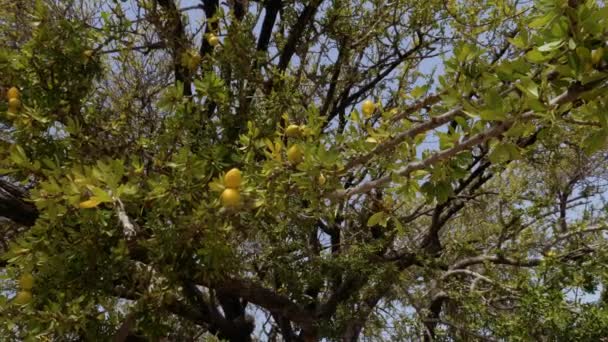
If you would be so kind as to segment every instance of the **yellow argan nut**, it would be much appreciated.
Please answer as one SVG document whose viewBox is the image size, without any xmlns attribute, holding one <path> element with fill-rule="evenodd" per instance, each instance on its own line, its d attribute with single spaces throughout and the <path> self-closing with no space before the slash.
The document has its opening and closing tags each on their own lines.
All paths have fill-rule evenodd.
<svg viewBox="0 0 608 342">
<path fill-rule="evenodd" d="M 17 304 L 21 305 L 25 305 L 31 302 L 32 298 L 32 293 L 29 291 L 21 291 L 17 293 L 17 294 L 14 298 L 14 302 Z"/>
<path fill-rule="evenodd" d="M 235 189 L 239 187 L 241 184 L 242 177 L 241 176 L 241 171 L 237 168 L 233 168 L 226 173 L 224 177 L 224 184 L 227 188 L 231 188 Z"/>
<path fill-rule="evenodd" d="M 20 97 L 20 91 L 15 87 L 11 87 L 7 92 L 7 97 L 9 100 L 12 99 L 19 99 Z"/>
<path fill-rule="evenodd" d="M 297 164 L 303 161 L 303 154 L 301 149 L 300 149 L 298 145 L 293 145 L 288 149 L 287 153 L 287 157 L 289 162 L 293 164 Z"/>
<path fill-rule="evenodd" d="M 363 114 L 367 117 L 370 117 L 374 112 L 376 108 L 376 106 L 372 101 L 368 99 L 369 100 L 365 100 L 362 105 L 362 110 Z"/>
<path fill-rule="evenodd" d="M 83 53 L 83 55 L 87 58 L 91 58 L 93 56 L 94 52 L 95 51 L 88 49 L 90 50 L 85 50 Z"/>
<path fill-rule="evenodd" d="M 299 137 L 301 133 L 301 130 L 299 126 L 297 125 L 291 124 L 286 128 L 285 133 L 287 137 Z"/>
<path fill-rule="evenodd" d="M 214 47 L 218 45 L 220 41 L 218 37 L 217 36 L 213 34 L 209 34 L 207 38 L 207 40 L 210 45 Z"/>
<path fill-rule="evenodd" d="M 235 189 L 227 188 L 222 192 L 221 197 L 221 201 L 223 206 L 226 207 L 237 207 L 240 203 L 241 199 L 239 191 Z"/>
</svg>

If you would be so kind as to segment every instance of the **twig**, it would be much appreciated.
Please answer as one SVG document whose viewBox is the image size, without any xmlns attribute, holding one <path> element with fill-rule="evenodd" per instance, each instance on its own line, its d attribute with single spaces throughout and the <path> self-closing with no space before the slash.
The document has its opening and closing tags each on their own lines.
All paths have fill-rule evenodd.
<svg viewBox="0 0 608 342">
<path fill-rule="evenodd" d="M 132 224 L 124 208 L 124 206 L 121 200 L 115 197 L 115 203 L 117 204 L 116 208 L 118 215 L 119 220 L 123 227 L 123 232 L 126 238 L 132 238 L 136 236 L 138 232 L 137 231 L 136 226 Z"/>
</svg>

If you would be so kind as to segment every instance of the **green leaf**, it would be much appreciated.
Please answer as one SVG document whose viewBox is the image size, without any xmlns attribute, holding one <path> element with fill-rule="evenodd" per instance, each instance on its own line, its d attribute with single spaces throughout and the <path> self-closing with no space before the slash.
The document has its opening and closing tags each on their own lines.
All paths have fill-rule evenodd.
<svg viewBox="0 0 608 342">
<path fill-rule="evenodd" d="M 535 130 L 535 126 L 531 124 L 523 123 L 515 123 L 504 135 L 508 137 L 522 137 L 530 135 Z"/>
<path fill-rule="evenodd" d="M 526 43 L 521 35 L 519 35 L 513 38 L 507 38 L 507 39 L 511 44 L 520 49 L 524 49 L 526 47 Z"/>
<path fill-rule="evenodd" d="M 536 18 L 528 24 L 528 27 L 533 29 L 542 27 L 546 25 L 553 20 L 556 16 L 555 14 L 551 13 L 550 13 L 543 16 L 540 16 Z"/>
<path fill-rule="evenodd" d="M 557 40 L 559 41 L 555 41 L 547 43 L 537 48 L 538 51 L 543 52 L 548 52 L 553 51 L 558 49 L 564 44 L 563 40 Z"/>
<path fill-rule="evenodd" d="M 10 150 L 10 155 L 11 161 L 18 165 L 30 164 L 26 154 L 24 150 L 21 146 L 17 145 L 13 145 Z"/>
<path fill-rule="evenodd" d="M 521 82 L 516 84 L 516 87 L 529 96 L 533 98 L 538 98 L 539 96 L 539 91 L 538 86 L 535 82 L 530 79 L 522 79 Z"/>
<path fill-rule="evenodd" d="M 415 87 L 410 93 L 413 98 L 418 98 L 425 94 L 428 90 L 428 86 L 417 86 L 419 87 Z"/>
<path fill-rule="evenodd" d="M 481 119 L 489 121 L 502 121 L 506 119 L 506 115 L 502 111 L 496 110 L 489 109 L 485 110 L 481 110 L 480 115 Z"/>
<path fill-rule="evenodd" d="M 449 197 L 452 193 L 452 189 L 451 184 L 447 181 L 443 181 L 438 183 L 437 183 L 435 187 L 435 194 L 436 198 L 439 203 L 443 203 L 448 200 Z"/>
<path fill-rule="evenodd" d="M 491 162 L 497 164 L 506 162 L 512 160 L 520 159 L 521 155 L 518 147 L 511 143 L 500 143 L 495 145 L 493 149 L 490 153 L 488 157 Z"/>
<path fill-rule="evenodd" d="M 125 195 L 129 196 L 137 194 L 138 190 L 138 189 L 135 185 L 131 184 L 123 184 L 118 187 L 117 195 L 120 196 L 124 194 Z"/>
<path fill-rule="evenodd" d="M 382 211 L 374 214 L 370 217 L 369 218 L 367 222 L 367 226 L 370 227 L 377 225 L 386 218 L 386 213 Z"/>
<path fill-rule="evenodd" d="M 606 144 L 608 136 L 605 130 L 597 130 L 592 132 L 583 139 L 582 146 L 585 152 L 590 155 L 598 151 L 603 148 Z"/>
<path fill-rule="evenodd" d="M 472 47 L 470 44 L 465 43 L 460 46 L 458 46 L 455 50 L 455 54 L 459 62 L 463 62 L 466 61 L 467 57 L 473 52 Z"/>
<path fill-rule="evenodd" d="M 500 80 L 505 81 L 513 81 L 514 77 L 513 73 L 514 71 L 510 63 L 506 62 L 501 64 L 496 67 L 496 73 Z"/>
<path fill-rule="evenodd" d="M 532 50 L 528 52 L 527 52 L 525 56 L 527 60 L 531 62 L 531 63 L 535 63 L 540 64 L 538 63 L 543 63 L 549 60 L 552 57 L 549 55 L 545 55 L 541 52 L 537 50 Z"/>
<path fill-rule="evenodd" d="M 101 188 L 92 186 L 90 189 L 91 191 L 94 195 L 97 200 L 102 203 L 105 202 L 112 202 L 113 200 L 111 196 L 107 192 L 102 189 Z"/>
</svg>

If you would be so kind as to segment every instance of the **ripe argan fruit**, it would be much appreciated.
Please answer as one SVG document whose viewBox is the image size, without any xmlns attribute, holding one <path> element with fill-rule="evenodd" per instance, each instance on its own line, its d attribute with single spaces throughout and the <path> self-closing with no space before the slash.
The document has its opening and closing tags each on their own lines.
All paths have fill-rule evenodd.
<svg viewBox="0 0 608 342">
<path fill-rule="evenodd" d="M 16 114 L 21 108 L 21 100 L 20 100 L 17 98 L 13 98 L 9 100 L 8 101 L 8 112 L 12 114 Z"/>
<path fill-rule="evenodd" d="M 212 46 L 214 47 L 218 45 L 219 43 L 220 42 L 218 37 L 217 36 L 213 34 L 209 34 L 207 38 L 208 43 Z"/>
<path fill-rule="evenodd" d="M 9 101 L 9 109 L 11 109 L 15 111 L 19 110 L 21 107 L 21 101 L 17 98 L 11 98 Z"/>
<path fill-rule="evenodd" d="M 221 197 L 221 201 L 223 206 L 226 207 L 231 207 L 231 208 L 239 206 L 240 204 L 241 199 L 239 191 L 234 189 L 228 188 L 222 192 Z"/>
<path fill-rule="evenodd" d="M 303 161 L 303 154 L 301 149 L 300 149 L 298 145 L 293 145 L 288 149 L 287 153 L 287 157 L 289 162 L 293 164 L 297 164 Z"/>
<path fill-rule="evenodd" d="M 19 99 L 20 95 L 20 91 L 15 87 L 11 87 L 7 92 L 7 97 L 9 100 L 12 99 Z"/>
<path fill-rule="evenodd" d="M 26 290 L 30 290 L 33 288 L 34 282 L 34 278 L 31 274 L 27 273 L 25 273 L 20 277 L 18 282 L 21 289 Z"/>
<path fill-rule="evenodd" d="M 228 188 L 238 189 L 241 184 L 242 177 L 241 176 L 241 171 L 237 168 L 233 168 L 226 173 L 224 177 L 224 185 Z"/>
</svg>

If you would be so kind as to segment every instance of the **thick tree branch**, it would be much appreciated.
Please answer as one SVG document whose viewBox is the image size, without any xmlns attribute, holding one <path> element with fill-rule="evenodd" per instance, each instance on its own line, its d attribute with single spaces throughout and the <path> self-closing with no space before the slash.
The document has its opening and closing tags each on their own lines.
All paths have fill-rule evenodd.
<svg viewBox="0 0 608 342">
<path fill-rule="evenodd" d="M 167 17 L 167 26 L 168 32 L 165 32 L 161 24 L 157 22 L 157 27 L 160 36 L 162 36 L 166 43 L 171 49 L 172 56 L 174 67 L 175 81 L 183 84 L 183 92 L 186 97 L 192 95 L 191 84 L 191 76 L 189 71 L 182 63 L 182 57 L 188 46 L 188 40 L 186 36 L 185 30 L 180 11 L 177 7 L 173 0 L 157 0 L 158 4 L 163 8 Z"/>
<path fill-rule="evenodd" d="M 424 337 L 424 342 L 431 342 L 435 340 L 435 331 L 442 309 L 443 303 L 449 299 L 448 295 L 444 291 L 440 291 L 434 294 L 429 305 L 428 309 L 428 313 L 424 323 L 426 330 Z"/>
<path fill-rule="evenodd" d="M 200 48 L 200 55 L 205 56 L 209 54 L 213 50 L 213 46 L 210 45 L 206 38 L 209 33 L 217 34 L 218 27 L 218 23 L 214 18 L 219 8 L 219 0 L 201 0 L 203 4 L 205 15 L 207 22 L 204 34 L 202 40 Z"/>
<path fill-rule="evenodd" d="M 279 314 L 304 327 L 311 327 L 313 323 L 313 318 L 309 311 L 297 304 L 293 302 L 288 298 L 278 294 L 274 291 L 264 287 L 249 280 L 226 276 L 221 279 L 210 279 L 202 277 L 197 277 L 194 281 L 207 287 L 215 289 L 218 294 L 227 294 L 243 298 L 252 303 L 262 307 L 273 313 Z"/>
<path fill-rule="evenodd" d="M 390 118 L 390 122 L 397 122 L 420 110 L 431 106 L 435 104 L 441 100 L 441 96 L 445 93 L 443 92 L 436 94 L 432 94 L 416 102 L 407 108 L 403 110 L 394 116 Z"/>
<path fill-rule="evenodd" d="M 331 79 L 329 87 L 322 106 L 319 113 L 320 116 L 325 116 L 332 102 L 333 102 L 336 89 L 343 65 L 347 58 L 348 52 L 348 40 L 344 39 L 340 44 L 338 55 L 337 59 L 334 65 Z M 329 120 L 325 123 L 328 124 Z"/>
<path fill-rule="evenodd" d="M 407 130 L 398 134 L 394 137 L 379 144 L 369 152 L 361 156 L 355 158 L 347 162 L 345 169 L 348 170 L 352 168 L 366 163 L 379 154 L 387 153 L 391 151 L 400 144 L 408 139 L 412 139 L 417 135 L 439 127 L 449 122 L 459 115 L 464 115 L 462 108 L 458 107 L 443 114 L 429 118 L 430 120 L 420 124 L 418 124 Z M 418 108 L 419 104 L 416 104 L 411 108 Z M 408 111 L 407 109 L 404 113 Z"/>
<path fill-rule="evenodd" d="M 272 34 L 273 27 L 274 27 L 277 16 L 282 4 L 282 0 L 269 0 L 265 7 L 266 13 L 263 21 L 258 40 L 257 45 L 257 51 L 267 51 Z"/>
<path fill-rule="evenodd" d="M 302 37 L 316 13 L 323 0 L 311 0 L 301 13 L 287 38 L 287 41 L 281 53 L 278 65 L 278 71 L 284 71 L 290 63 L 292 57 L 295 53 L 297 44 L 299 43 Z"/>
<path fill-rule="evenodd" d="M 538 266 L 542 262 L 542 258 L 534 258 L 522 259 L 520 260 L 500 255 L 483 255 L 479 256 L 471 257 L 457 261 L 448 268 L 452 270 L 457 269 L 463 269 L 470 266 L 487 262 L 498 264 L 514 266 L 521 267 L 531 267 Z"/>
<path fill-rule="evenodd" d="M 26 226 L 33 226 L 38 216 L 38 212 L 34 204 L 26 201 L 27 193 L 22 189 L 13 185 L 6 181 L 0 179 L 0 215 L 9 219 L 18 224 Z"/>
<path fill-rule="evenodd" d="M 190 301 L 196 304 L 196 308 L 198 308 L 209 323 L 209 328 L 210 332 L 217 334 L 220 338 L 235 342 L 244 342 L 251 341 L 251 334 L 254 328 L 253 323 L 249 324 L 245 319 L 237 320 L 232 320 L 227 317 L 224 317 L 215 306 L 205 299 L 203 295 L 195 285 L 188 281 L 184 281 L 183 289 Z"/>
</svg>

